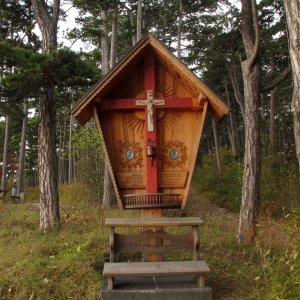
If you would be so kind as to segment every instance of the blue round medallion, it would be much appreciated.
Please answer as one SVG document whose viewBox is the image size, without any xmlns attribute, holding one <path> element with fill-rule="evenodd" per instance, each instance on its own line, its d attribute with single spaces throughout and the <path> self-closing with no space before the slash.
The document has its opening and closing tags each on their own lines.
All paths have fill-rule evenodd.
<svg viewBox="0 0 300 300">
<path fill-rule="evenodd" d="M 127 152 L 126 150 L 125 156 L 126 160 L 130 160 L 129 161 L 133 159 L 134 157 L 134 152 L 132 150 L 128 150 Z"/>
<path fill-rule="evenodd" d="M 176 149 L 171 149 L 170 152 L 170 157 L 172 160 L 176 160 L 179 156 L 179 151 Z"/>
</svg>

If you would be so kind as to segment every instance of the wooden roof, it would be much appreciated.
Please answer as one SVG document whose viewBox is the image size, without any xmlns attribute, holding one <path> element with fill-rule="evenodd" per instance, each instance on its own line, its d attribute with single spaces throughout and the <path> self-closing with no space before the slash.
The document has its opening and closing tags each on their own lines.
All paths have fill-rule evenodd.
<svg viewBox="0 0 300 300">
<path fill-rule="evenodd" d="M 148 50 L 152 51 L 157 59 L 168 68 L 169 72 L 185 84 L 193 95 L 197 95 L 200 100 L 209 100 L 208 111 L 216 121 L 219 121 L 223 116 L 229 112 L 228 108 L 214 92 L 210 89 L 190 70 L 170 51 L 159 42 L 155 37 L 150 34 L 148 34 L 134 46 L 130 52 L 108 73 L 89 90 L 85 96 L 78 101 L 71 111 L 71 113 L 81 124 L 85 124 L 93 115 L 93 103 L 98 101 L 102 98 L 124 78 L 131 72 L 134 72 L 134 67 L 137 63 L 145 54 Z"/>
</svg>

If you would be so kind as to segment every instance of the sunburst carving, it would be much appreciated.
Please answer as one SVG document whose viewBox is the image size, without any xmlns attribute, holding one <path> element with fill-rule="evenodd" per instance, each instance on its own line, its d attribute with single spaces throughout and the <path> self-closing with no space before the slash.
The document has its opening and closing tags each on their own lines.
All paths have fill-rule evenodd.
<svg viewBox="0 0 300 300">
<path fill-rule="evenodd" d="M 163 81 L 157 91 L 158 93 L 162 94 L 164 98 L 170 98 L 175 96 L 175 92 L 173 88 L 164 81 L 164 83 Z"/>
<path fill-rule="evenodd" d="M 125 120 L 125 122 L 129 128 L 136 131 L 137 132 L 144 133 L 145 119 L 144 111 L 136 111 L 134 112 L 130 112 L 126 113 Z"/>
<path fill-rule="evenodd" d="M 164 119 L 164 123 L 167 128 L 171 129 L 173 128 L 177 118 L 178 117 L 167 113 L 166 114 Z"/>
<path fill-rule="evenodd" d="M 126 84 L 126 86 L 124 88 L 124 94 L 129 98 L 134 98 L 143 91 L 143 85 L 142 81 L 135 77 L 130 83 L 131 84 Z"/>
</svg>

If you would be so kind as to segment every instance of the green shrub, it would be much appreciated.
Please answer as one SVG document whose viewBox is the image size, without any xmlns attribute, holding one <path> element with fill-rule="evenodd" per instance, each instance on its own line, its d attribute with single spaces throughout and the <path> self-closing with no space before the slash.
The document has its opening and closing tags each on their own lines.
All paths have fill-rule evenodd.
<svg viewBox="0 0 300 300">
<path fill-rule="evenodd" d="M 95 124 L 93 122 L 89 122 L 87 125 L 77 128 L 73 136 L 73 142 L 75 150 L 76 162 L 76 171 L 77 181 L 84 183 L 90 188 L 89 194 L 93 193 L 92 199 L 101 199 L 103 194 L 103 185 L 104 163 L 104 154 L 98 131 Z"/>
<path fill-rule="evenodd" d="M 262 159 L 261 180 L 260 184 L 261 208 L 264 214 L 275 216 L 283 216 L 283 213 L 290 211 L 292 206 L 299 205 L 298 200 L 300 196 L 300 188 L 299 175 L 296 163 L 290 161 L 288 157 L 283 153 L 278 153 L 274 155 L 265 157 Z"/>
<path fill-rule="evenodd" d="M 299 175 L 297 171 L 297 167 L 295 162 L 291 162 L 289 157 L 282 153 L 278 153 L 275 155 L 262 158 L 260 186 L 261 213 L 271 216 L 283 216 L 284 213 L 288 213 L 293 205 L 299 205 L 300 189 Z M 195 180 L 200 190 L 213 202 L 232 211 L 239 211 L 241 201 L 241 197 L 243 174 L 243 163 L 232 161 L 232 156 L 230 150 L 226 147 L 220 148 L 220 156 L 222 171 L 219 175 L 214 150 L 203 156 L 199 172 L 196 173 Z"/>
<path fill-rule="evenodd" d="M 196 182 L 201 192 L 205 193 L 210 200 L 220 206 L 225 207 L 233 211 L 238 211 L 240 206 L 241 191 L 242 183 L 242 173 L 243 171 L 241 163 L 232 161 L 232 156 L 230 150 L 226 147 L 222 147 L 220 150 L 220 157 L 222 169 L 222 173 L 219 175 L 214 151 L 210 152 L 203 157 L 200 170 L 196 176 L 195 175 Z"/>
</svg>

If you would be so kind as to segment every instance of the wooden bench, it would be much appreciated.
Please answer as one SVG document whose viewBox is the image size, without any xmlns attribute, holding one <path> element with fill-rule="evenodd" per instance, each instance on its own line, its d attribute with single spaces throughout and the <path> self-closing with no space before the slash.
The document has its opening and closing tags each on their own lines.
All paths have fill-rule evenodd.
<svg viewBox="0 0 300 300">
<path fill-rule="evenodd" d="M 205 274 L 211 272 L 205 261 L 199 261 L 199 247 L 200 243 L 199 234 L 199 226 L 203 223 L 200 218 L 192 217 L 185 217 L 183 218 L 171 218 L 139 219 L 115 218 L 106 219 L 105 226 L 110 227 L 110 263 L 106 263 L 104 266 L 103 276 L 108 279 L 108 289 L 113 289 L 114 281 L 114 277 L 119 276 L 162 276 L 191 275 L 195 276 L 197 282 L 200 288 L 205 287 Z M 169 251 L 176 250 L 184 250 L 193 250 L 192 261 L 142 262 L 115 262 L 115 257 L 119 252 L 131 250 L 140 251 L 144 254 L 163 254 Z M 147 229 L 152 227 L 168 227 L 171 226 L 188 226 L 192 227 L 192 232 L 178 234 L 170 233 L 162 229 L 155 231 Z M 140 227 L 145 229 L 136 235 L 126 235 L 114 232 L 116 227 Z M 160 238 L 163 242 L 154 247 L 149 247 L 147 241 Z"/>
</svg>

